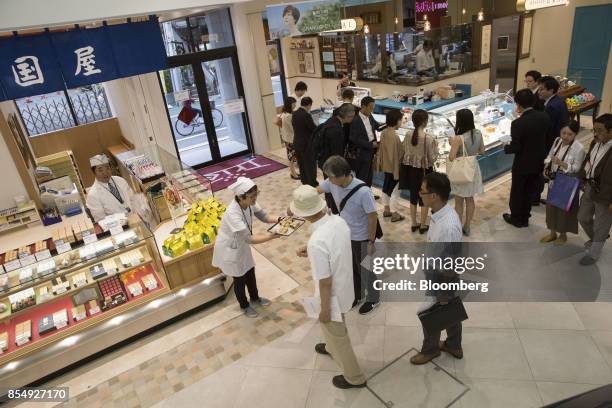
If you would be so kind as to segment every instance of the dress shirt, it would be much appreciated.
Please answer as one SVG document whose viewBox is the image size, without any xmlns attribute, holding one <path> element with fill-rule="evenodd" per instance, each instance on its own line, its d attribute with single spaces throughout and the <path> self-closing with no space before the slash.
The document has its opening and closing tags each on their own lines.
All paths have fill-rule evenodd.
<svg viewBox="0 0 612 408">
<path fill-rule="evenodd" d="M 369 141 L 371 142 L 375 140 L 375 135 L 373 131 L 369 117 L 360 112 L 359 111 L 359 115 L 361 119 L 364 124 L 366 131 L 367 132 Z"/>
<path fill-rule="evenodd" d="M 548 106 L 547 105 L 551 99 L 556 95 L 554 94 L 552 95 L 548 98 L 546 100 L 544 103 L 544 106 Z"/>
<path fill-rule="evenodd" d="M 320 298 L 319 285 L 319 280 L 332 277 L 331 295 L 338 298 L 341 311 L 345 313 L 351 309 L 354 298 L 354 293 L 351 244 L 349 227 L 343 219 L 336 215 L 327 215 L 310 225 L 311 236 L 307 245 L 308 255 L 311 265 L 312 276 L 315 283 L 315 296 Z"/>
<path fill-rule="evenodd" d="M 587 179 L 592 178 L 594 170 L 597 166 L 601 160 L 612 146 L 612 140 L 610 140 L 604 144 L 599 142 L 594 146 L 591 152 L 591 156 L 585 166 L 585 170 Z"/>
<path fill-rule="evenodd" d="M 585 152 L 583 146 L 579 141 L 575 141 L 570 145 L 559 145 L 563 142 L 558 138 L 553 145 L 544 163 L 547 165 L 552 161 L 553 155 L 564 161 L 569 166 L 566 168 L 562 168 L 562 172 L 570 174 L 577 173 L 581 167 L 585 157 Z M 551 165 L 551 171 L 556 172 L 560 167 L 553 163 Z"/>
<path fill-rule="evenodd" d="M 450 205 L 446 204 L 445 206 L 431 215 L 430 227 L 428 233 L 428 241 L 433 242 L 462 242 L 462 224 L 456 211 Z"/>
</svg>

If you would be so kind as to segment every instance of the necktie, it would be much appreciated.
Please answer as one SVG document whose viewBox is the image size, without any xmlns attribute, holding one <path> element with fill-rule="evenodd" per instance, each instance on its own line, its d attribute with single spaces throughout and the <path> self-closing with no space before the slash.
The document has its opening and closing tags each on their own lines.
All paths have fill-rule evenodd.
<svg viewBox="0 0 612 408">
<path fill-rule="evenodd" d="M 122 204 L 123 204 L 123 200 L 122 199 L 119 191 L 115 183 L 111 181 L 110 183 L 109 181 L 109 190 L 118 201 Z"/>
</svg>

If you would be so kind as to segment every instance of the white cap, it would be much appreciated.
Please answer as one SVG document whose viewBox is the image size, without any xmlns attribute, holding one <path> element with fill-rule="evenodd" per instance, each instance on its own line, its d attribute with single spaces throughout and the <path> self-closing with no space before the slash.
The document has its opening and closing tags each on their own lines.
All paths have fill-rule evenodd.
<svg viewBox="0 0 612 408">
<path fill-rule="evenodd" d="M 229 189 L 233 191 L 236 196 L 241 196 L 257 185 L 249 178 L 243 177 L 239 177 L 236 182 L 229 186 Z"/>
<path fill-rule="evenodd" d="M 315 215 L 319 213 L 326 208 L 326 203 L 320 196 L 316 189 L 309 185 L 302 185 L 294 190 L 293 195 L 293 200 L 290 204 L 291 213 L 299 217 L 307 217 Z"/>
<path fill-rule="evenodd" d="M 97 166 L 109 164 L 110 162 L 108 157 L 104 154 L 100 154 L 90 158 L 90 165 L 92 168 Z"/>
</svg>

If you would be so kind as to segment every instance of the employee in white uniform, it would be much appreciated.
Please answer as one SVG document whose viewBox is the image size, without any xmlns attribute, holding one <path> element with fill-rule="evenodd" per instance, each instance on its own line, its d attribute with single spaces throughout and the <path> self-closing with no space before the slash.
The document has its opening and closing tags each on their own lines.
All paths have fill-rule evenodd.
<svg viewBox="0 0 612 408">
<path fill-rule="evenodd" d="M 245 286 L 248 290 L 251 303 L 267 307 L 271 302 L 267 299 L 259 296 L 256 282 L 254 261 L 251 250 L 251 244 L 260 244 L 279 237 L 279 235 L 267 233 L 253 235 L 253 215 L 263 222 L 271 224 L 276 223 L 279 219 L 269 217 L 263 209 L 256 203 L 259 192 L 255 183 L 250 178 L 240 177 L 235 183 L 229 186 L 235 196 L 223 216 L 215 244 L 212 263 L 216 267 L 220 268 L 224 274 L 233 277 L 235 294 L 241 308 L 248 317 L 257 317 L 258 313 L 251 305 L 247 299 L 245 291 Z"/>
<path fill-rule="evenodd" d="M 97 222 L 109 215 L 120 213 L 128 214 L 133 210 L 134 192 L 128 184 L 126 180 L 121 177 L 113 176 L 109 159 L 104 153 L 90 158 L 90 165 L 96 179 L 94 183 L 87 194 L 86 205 L 90 212 L 95 222 Z"/>
</svg>

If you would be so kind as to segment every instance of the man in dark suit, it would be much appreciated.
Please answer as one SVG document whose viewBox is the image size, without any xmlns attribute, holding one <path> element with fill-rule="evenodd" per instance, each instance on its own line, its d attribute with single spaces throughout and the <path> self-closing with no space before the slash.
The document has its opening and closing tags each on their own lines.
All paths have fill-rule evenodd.
<svg viewBox="0 0 612 408">
<path fill-rule="evenodd" d="M 303 97 L 300 102 L 301 106 L 292 114 L 292 124 L 294 131 L 294 147 L 296 154 L 302 184 L 310 185 L 314 187 L 318 187 L 317 176 L 316 161 L 314 152 L 312 136 L 316 126 L 310 112 L 313 102 L 310 97 Z"/>
<path fill-rule="evenodd" d="M 343 102 L 337 107 L 333 111 L 332 115 L 335 116 L 337 115 L 338 109 L 342 104 L 348 103 L 352 104 L 355 110 L 355 116 L 357 116 L 360 110 L 360 107 L 353 104 L 354 96 L 354 92 L 351 88 L 347 87 L 342 89 L 342 93 L 341 97 Z M 350 131 L 350 123 L 348 123 L 343 125 L 345 136 L 345 143 L 348 143 L 349 139 Z"/>
<path fill-rule="evenodd" d="M 524 82 L 526 87 L 529 88 L 536 97 L 534 103 L 534 109 L 540 111 L 544 111 L 544 102 L 539 96 L 540 80 L 542 76 L 540 72 L 535 70 L 531 70 L 526 72 Z"/>
<path fill-rule="evenodd" d="M 505 154 L 515 154 L 512 169 L 512 180 L 509 205 L 511 213 L 503 213 L 504 220 L 508 223 L 519 228 L 528 226 L 528 221 L 531 214 L 531 204 L 533 195 L 537 188 L 539 177 L 543 172 L 544 160 L 548 152 L 546 148 L 546 137 L 550 128 L 550 120 L 545 113 L 534 110 L 534 95 L 530 89 L 522 89 L 516 93 L 514 98 L 520 117 L 513 121 L 511 125 L 511 142 L 504 147 Z"/>
<path fill-rule="evenodd" d="M 375 131 L 381 126 L 372 116 L 375 106 L 375 100 L 371 97 L 367 96 L 362 99 L 360 112 L 351 123 L 349 138 L 349 147 L 347 150 L 347 158 L 357 178 L 363 181 L 371 188 L 373 175 L 373 158 L 378 146 Z"/>
</svg>

